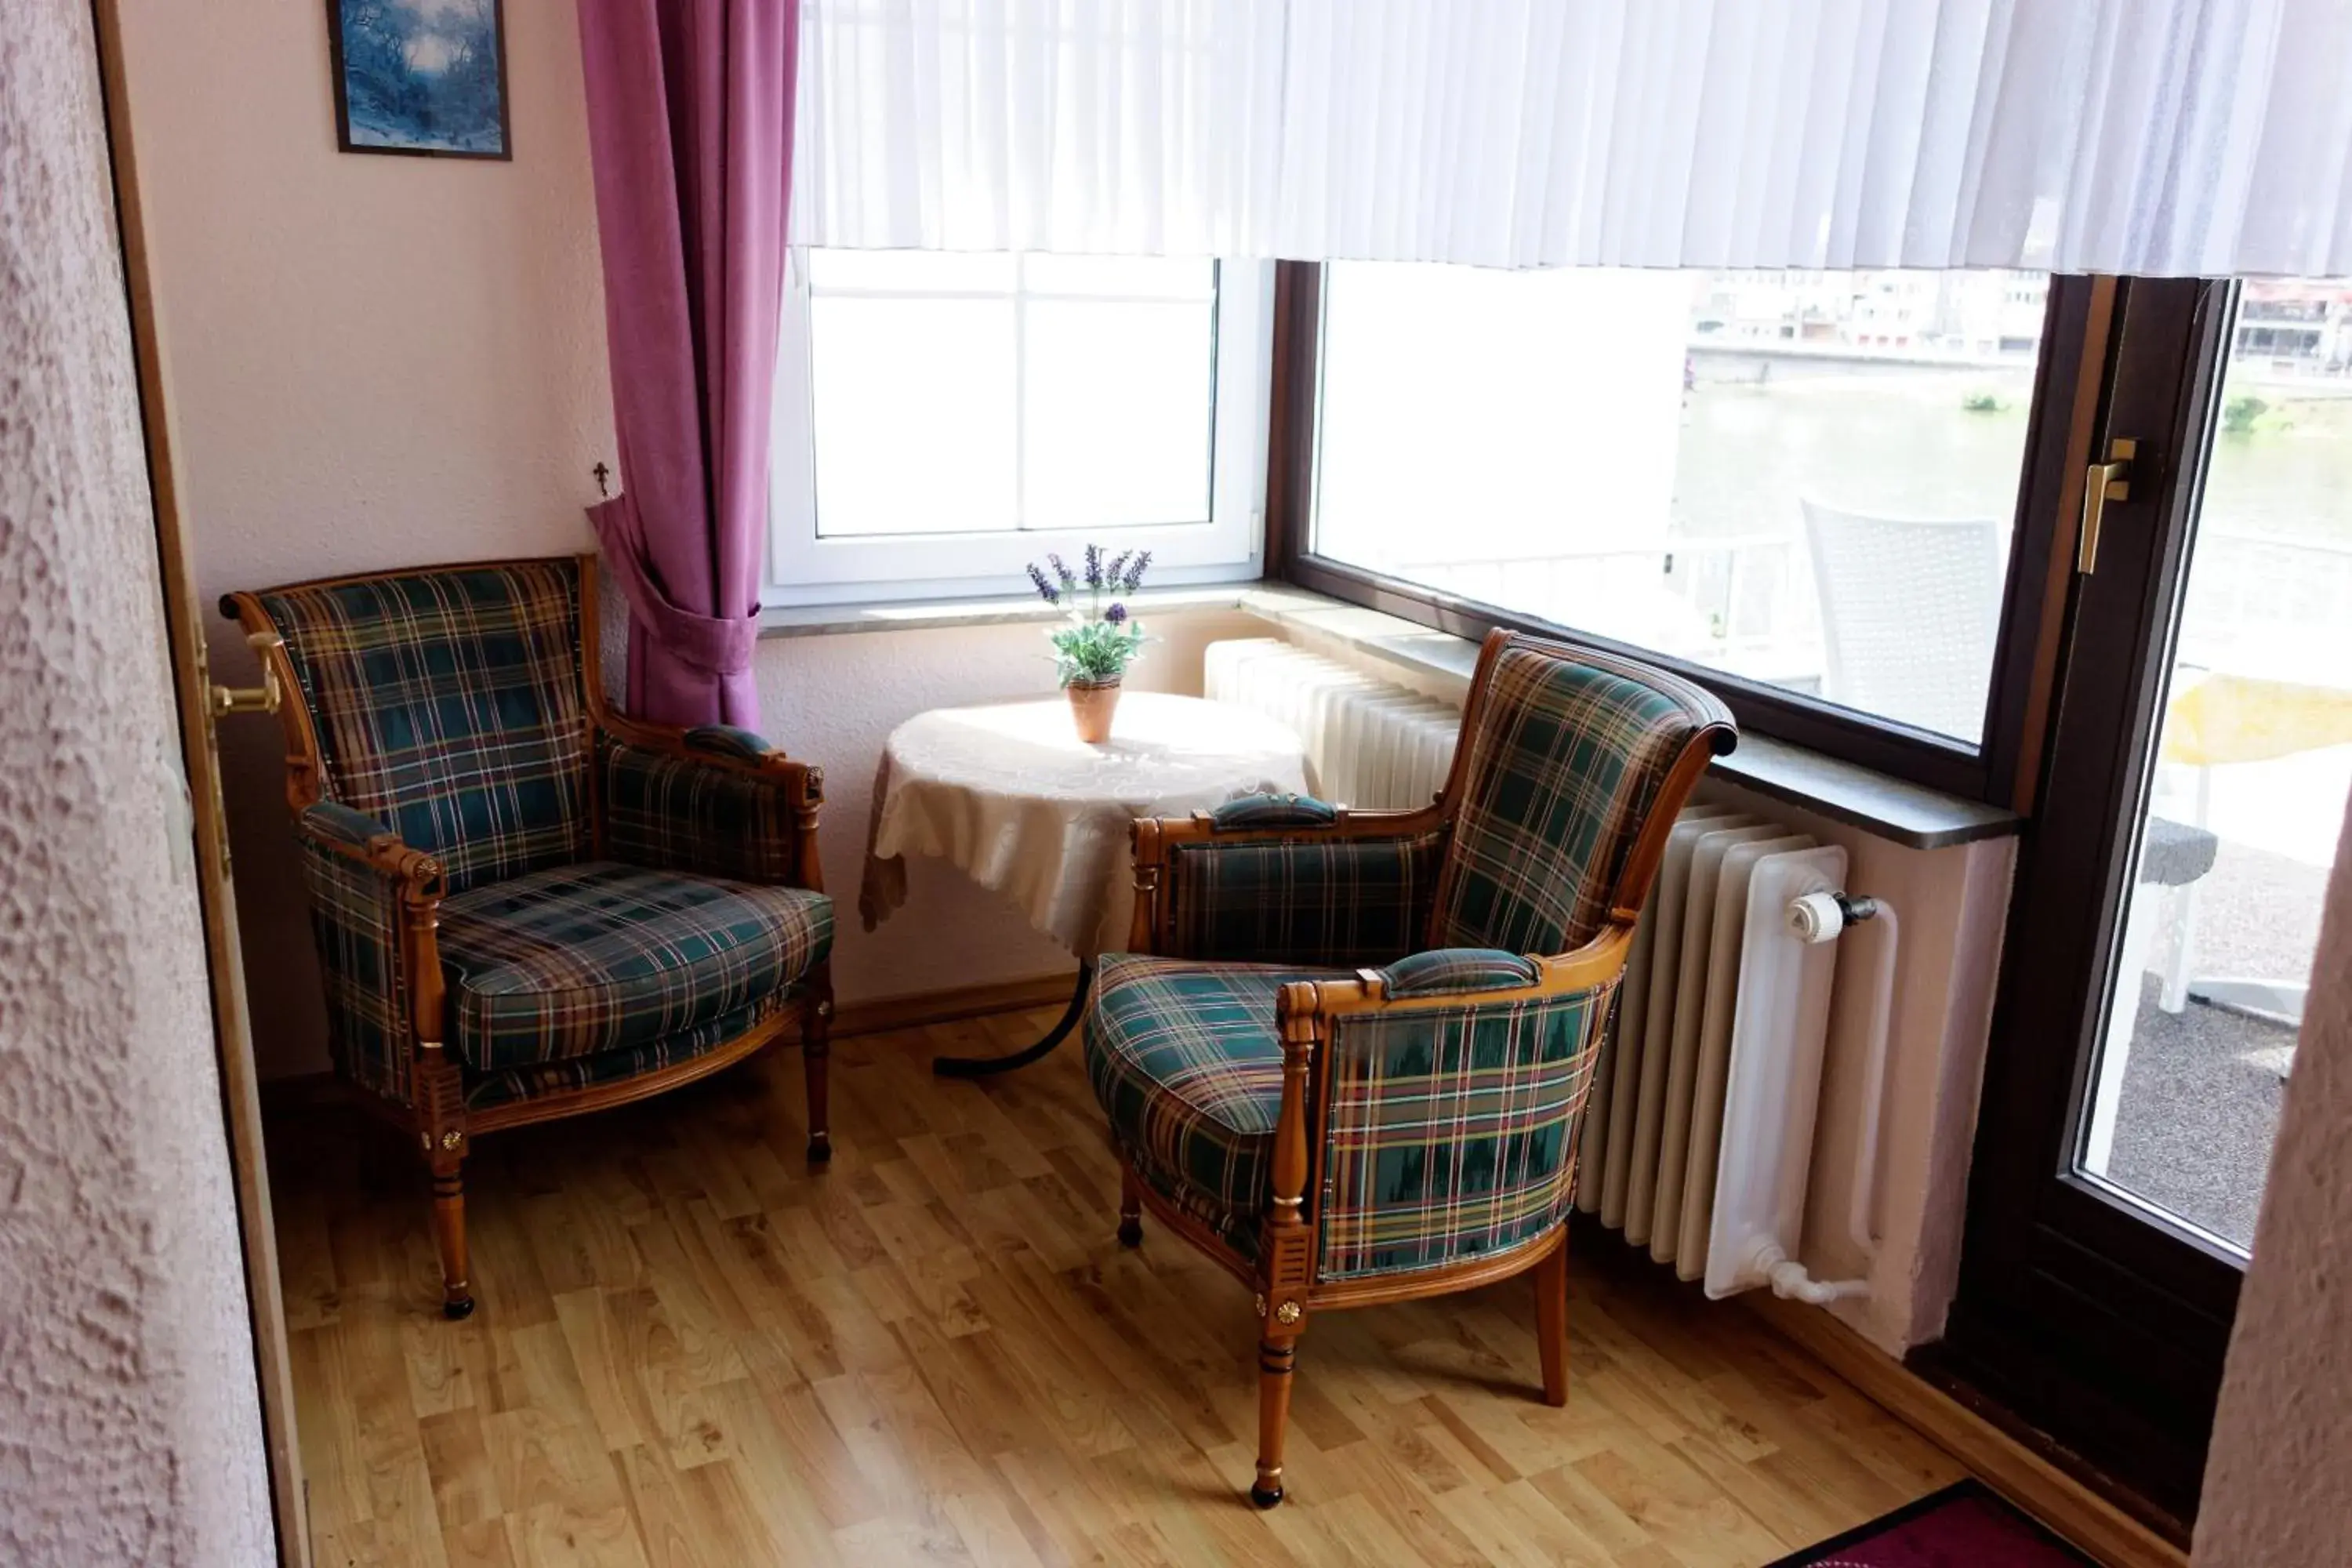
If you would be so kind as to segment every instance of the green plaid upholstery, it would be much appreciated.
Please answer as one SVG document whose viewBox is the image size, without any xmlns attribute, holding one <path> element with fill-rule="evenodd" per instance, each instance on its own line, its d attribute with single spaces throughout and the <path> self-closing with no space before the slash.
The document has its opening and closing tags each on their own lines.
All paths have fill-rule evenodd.
<svg viewBox="0 0 2352 1568">
<path fill-rule="evenodd" d="M 406 845 L 436 856 L 454 891 L 580 858 L 587 847 L 587 723 L 581 681 L 579 587 L 573 562 L 553 561 L 426 571 L 266 592 L 258 600 L 281 636 L 323 752 L 325 795 L 389 826 Z"/>
<path fill-rule="evenodd" d="M 1276 1031 L 1276 994 L 1286 981 L 1349 978 L 1345 971 L 1253 964 L 1197 963 L 1146 955 L 1113 953 L 1100 959 L 1084 1035 L 1089 1079 L 1109 1119 L 1114 1141 L 1138 1174 L 1246 1256 L 1255 1256 L 1256 1231 L 1268 1199 L 1274 1132 L 1281 1093 L 1282 1055 Z"/>
<path fill-rule="evenodd" d="M 1484 946 L 1517 952 L 1562 953 L 1591 939 L 1607 919 L 1610 892 L 1649 808 L 1674 762 L 1701 724 L 1724 710 L 1706 692 L 1656 671 L 1635 677 L 1579 660 L 1542 643 L 1514 638 L 1489 669 L 1475 731 L 1463 737 L 1470 755 L 1466 783 L 1440 887 L 1431 947 Z"/>
<path fill-rule="evenodd" d="M 612 859 L 677 872 L 703 874 L 757 883 L 780 884 L 797 880 L 797 837 L 784 788 L 780 782 L 668 753 L 653 752 L 602 737 L 597 747 L 607 853 Z M 715 732 L 731 737 L 747 733 L 732 730 Z"/>
<path fill-rule="evenodd" d="M 1336 820 L 1337 807 L 1313 797 L 1296 794 L 1260 794 L 1248 795 L 1223 804 L 1211 812 L 1213 827 L 1220 831 L 1282 826 L 1326 826 Z"/>
<path fill-rule="evenodd" d="M 322 803 L 307 808 L 299 825 L 302 863 L 324 984 L 331 1055 L 345 1076 L 373 1092 L 403 1104 L 411 1100 L 412 1007 L 411 980 L 400 963 L 400 909 L 397 885 L 376 869 L 330 847 L 333 843 L 362 844 L 387 830 L 346 808 Z"/>
<path fill-rule="evenodd" d="M 1110 954 L 1102 961 L 1087 1026 L 1087 1066 L 1120 1152 L 1139 1178 L 1251 1258 L 1268 1202 L 1282 1078 L 1276 996 L 1286 981 L 1347 977 L 1355 964 L 1380 965 L 1386 995 L 1441 1000 L 1339 1016 L 1311 1072 L 1317 1188 L 1307 1195 L 1318 1238 L 1318 1280 L 1419 1272 L 1531 1246 L 1559 1225 L 1570 1203 L 1578 1129 L 1620 979 L 1565 996 L 1478 1002 L 1473 993 L 1530 986 L 1542 973 L 1532 955 L 1570 952 L 1601 931 L 1622 868 L 1674 764 L 1704 727 L 1728 720 L 1712 696 L 1668 675 L 1522 637 L 1509 637 L 1488 662 L 1463 741 L 1464 783 L 1448 827 L 1412 838 L 1350 841 L 1317 834 L 1303 818 L 1286 842 L 1181 843 L 1169 853 L 1169 957 Z M 1242 802 L 1236 816 L 1290 826 L 1286 802 Z"/>
<path fill-rule="evenodd" d="M 1175 847 L 1169 858 L 1171 953 L 1202 960 L 1244 960 L 1272 963 L 1349 966 L 1387 963 L 1419 947 L 1435 889 L 1444 837 L 1431 834 L 1399 838 L 1314 838 L 1281 843 L 1191 843 Z"/>
<path fill-rule="evenodd" d="M 1530 958 L 1493 949 L 1455 948 L 1433 950 L 1402 958 L 1380 970 L 1387 996 L 1395 998 L 1533 985 L 1540 973 L 1538 966 Z"/>
<path fill-rule="evenodd" d="M 1321 1188 L 1316 1205 L 1319 1229 L 1318 1279 L 1328 1279 L 1417 1270 L 1509 1249 L 1542 1237 L 1568 1210 L 1579 1121 L 1617 984 L 1555 1000 L 1417 1010 L 1338 1019 L 1324 1070 L 1330 1078 Z"/>
<path fill-rule="evenodd" d="M 465 1075 L 465 1099 L 471 1110 L 632 1078 L 695 1059 L 735 1038 L 772 1015 L 793 993 L 777 992 L 762 1002 L 656 1042 L 585 1057 Z"/>
<path fill-rule="evenodd" d="M 635 1049 L 693 1030 L 771 998 L 826 956 L 834 932 L 831 901 L 821 893 L 672 874 L 613 862 L 593 861 L 552 868 L 448 897 L 440 910 L 440 951 L 448 987 L 453 1049 L 478 1072 Z"/>
</svg>

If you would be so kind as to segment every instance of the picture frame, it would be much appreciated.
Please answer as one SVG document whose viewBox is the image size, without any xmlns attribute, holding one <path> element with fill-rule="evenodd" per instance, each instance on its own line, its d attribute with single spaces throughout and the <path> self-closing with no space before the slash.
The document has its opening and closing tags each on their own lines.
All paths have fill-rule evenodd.
<svg viewBox="0 0 2352 1568">
<path fill-rule="evenodd" d="M 513 160 L 503 0 L 326 0 L 338 144 L 343 153 L 501 161 Z"/>
</svg>

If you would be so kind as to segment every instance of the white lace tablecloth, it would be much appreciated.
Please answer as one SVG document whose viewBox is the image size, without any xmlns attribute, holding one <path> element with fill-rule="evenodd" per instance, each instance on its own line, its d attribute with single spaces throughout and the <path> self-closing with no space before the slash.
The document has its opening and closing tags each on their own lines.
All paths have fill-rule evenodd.
<svg viewBox="0 0 2352 1568">
<path fill-rule="evenodd" d="M 1308 786 L 1303 747 L 1288 727 L 1252 712 L 1192 698 L 1130 690 L 1122 696 L 1110 741 L 1096 746 L 1077 741 L 1066 699 L 927 711 L 900 725 L 888 738 L 879 765 L 858 908 L 869 931 L 906 900 L 905 855 L 937 856 L 1019 905 L 1034 926 L 1086 962 L 1126 945 L 1133 902 L 1129 826 L 1138 816 L 1181 816 L 1256 792 L 1304 792 Z"/>
</svg>

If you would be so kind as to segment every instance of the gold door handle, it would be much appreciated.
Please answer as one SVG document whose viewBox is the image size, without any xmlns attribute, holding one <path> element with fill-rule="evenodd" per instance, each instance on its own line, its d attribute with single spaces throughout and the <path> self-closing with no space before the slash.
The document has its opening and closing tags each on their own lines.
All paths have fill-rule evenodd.
<svg viewBox="0 0 2352 1568">
<path fill-rule="evenodd" d="M 262 684 L 256 688 L 236 689 L 215 684 L 209 687 L 211 707 L 215 717 L 239 713 L 278 713 L 283 702 L 283 689 L 269 658 L 273 652 L 283 647 L 283 637 L 269 632 L 256 632 L 247 635 L 247 641 L 262 661 Z"/>
<path fill-rule="evenodd" d="M 2105 505 L 2109 502 L 2129 500 L 2131 493 L 2129 481 L 2137 448 L 2136 439 L 2117 438 L 2109 442 L 2107 461 L 2090 464 L 2086 471 L 2078 542 L 2078 574 L 2088 574 L 2095 573 Z"/>
</svg>

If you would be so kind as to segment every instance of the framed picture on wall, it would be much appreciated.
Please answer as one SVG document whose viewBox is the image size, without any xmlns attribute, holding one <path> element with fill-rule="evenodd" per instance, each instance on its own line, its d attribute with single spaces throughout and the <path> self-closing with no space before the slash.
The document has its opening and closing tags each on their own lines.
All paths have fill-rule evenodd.
<svg viewBox="0 0 2352 1568">
<path fill-rule="evenodd" d="M 339 144 L 346 152 L 470 158 L 511 159 L 502 0 L 327 0 Z"/>
</svg>

